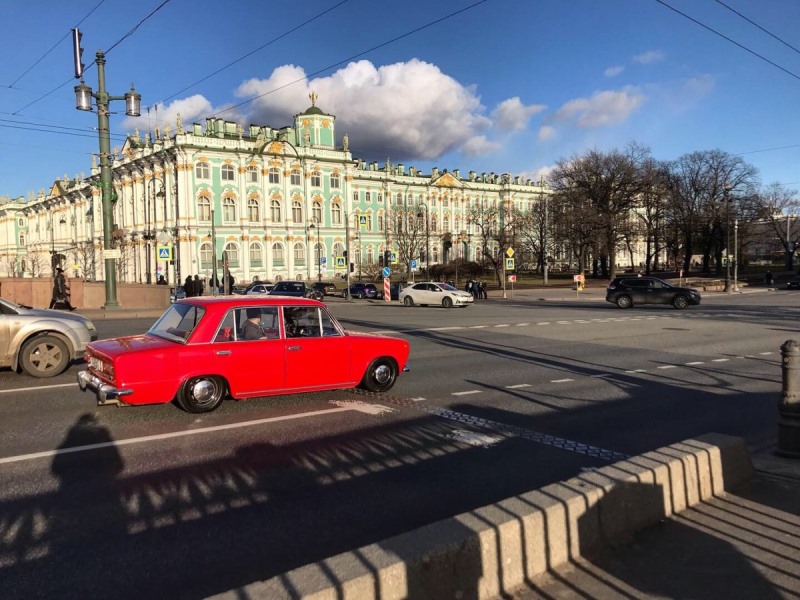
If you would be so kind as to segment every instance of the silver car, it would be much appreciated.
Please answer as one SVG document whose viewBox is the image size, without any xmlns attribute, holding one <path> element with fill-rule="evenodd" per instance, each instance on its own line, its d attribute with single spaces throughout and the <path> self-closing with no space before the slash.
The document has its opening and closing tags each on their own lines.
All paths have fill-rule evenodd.
<svg viewBox="0 0 800 600">
<path fill-rule="evenodd" d="M 398 296 L 400 301 L 406 306 L 411 306 L 418 304 L 423 306 L 430 305 L 438 305 L 448 308 L 455 306 L 464 307 L 475 302 L 472 294 L 457 289 L 449 284 L 434 282 L 420 282 L 404 288 L 400 291 Z"/>
<path fill-rule="evenodd" d="M 83 358 L 87 343 L 98 338 L 96 326 L 86 317 L 72 313 L 55 310 L 34 308 L 18 305 L 0 297 L 0 367 L 10 367 L 16 371 L 21 370 L 34 377 L 53 377 L 65 371 L 74 360 Z"/>
</svg>

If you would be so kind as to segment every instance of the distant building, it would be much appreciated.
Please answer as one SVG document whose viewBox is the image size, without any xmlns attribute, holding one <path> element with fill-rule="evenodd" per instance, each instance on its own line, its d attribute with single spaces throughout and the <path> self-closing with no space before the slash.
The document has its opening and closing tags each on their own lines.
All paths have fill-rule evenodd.
<svg viewBox="0 0 800 600">
<path fill-rule="evenodd" d="M 216 261 L 220 270 L 224 259 L 236 281 L 302 279 L 343 274 L 350 262 L 357 269 L 382 263 L 385 251 L 397 252 L 408 227 L 415 230 L 413 244 L 405 248 L 405 255 L 419 260 L 420 264 L 444 262 L 454 257 L 476 260 L 487 243 L 474 216 L 482 206 L 500 216 L 511 207 L 524 212 L 550 192 L 544 184 L 507 175 L 448 172 L 433 168 L 429 174 L 401 164 L 368 164 L 352 156 L 346 135 L 337 146 L 334 117 L 317 107 L 314 93 L 311 107 L 294 117 L 293 127 L 242 126 L 214 117 L 185 130 L 179 118 L 174 133 L 169 126 L 142 139 L 137 130 L 121 148 L 113 150 L 114 246 L 118 249 L 117 272 L 120 281 L 154 283 L 162 273 L 170 283 L 194 274 L 210 278 Z M 54 266 L 62 266 L 72 276 L 103 280 L 103 251 L 102 210 L 98 166 L 93 164 L 91 177 L 57 180 L 49 190 L 29 199 L 9 199 L 0 205 L 0 275 L 49 276 Z M 501 254 L 505 249 L 495 247 L 488 250 Z"/>
</svg>

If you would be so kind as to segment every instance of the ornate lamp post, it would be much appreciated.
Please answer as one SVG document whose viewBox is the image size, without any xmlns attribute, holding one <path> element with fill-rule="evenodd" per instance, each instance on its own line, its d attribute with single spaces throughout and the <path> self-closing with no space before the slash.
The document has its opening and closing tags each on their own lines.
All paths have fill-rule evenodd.
<svg viewBox="0 0 800 600">
<path fill-rule="evenodd" d="M 309 226 L 309 229 L 316 229 L 317 235 L 317 241 L 315 253 L 316 258 L 318 267 L 318 281 L 321 282 L 321 260 L 322 256 L 321 237 L 320 225 L 319 220 L 315 215 L 311 217 L 312 222 Z"/>
<path fill-rule="evenodd" d="M 131 90 L 123 96 L 112 96 L 107 93 L 105 83 L 105 66 L 106 60 L 103 51 L 97 51 L 95 61 L 98 71 L 98 90 L 95 94 L 82 80 L 74 89 L 76 96 L 76 109 L 86 111 L 92 111 L 92 98 L 95 98 L 98 121 L 100 171 L 100 185 L 102 197 L 103 217 L 103 236 L 105 268 L 105 309 L 119 309 L 117 300 L 115 259 L 109 252 L 112 248 L 113 212 L 113 204 L 109 120 L 109 103 L 114 100 L 124 100 L 126 106 L 125 115 L 130 116 L 140 116 L 141 95 L 136 92 L 132 85 Z M 82 50 L 78 46 L 77 51 L 76 78 L 82 76 L 82 65 L 80 65 L 80 54 Z M 79 44 L 80 36 L 76 28 L 74 40 Z"/>
<path fill-rule="evenodd" d="M 426 249 L 425 255 L 426 269 L 426 278 L 430 280 L 429 268 L 430 264 L 430 249 L 429 222 L 429 209 L 427 204 L 421 202 L 418 206 L 424 209 L 424 213 L 420 212 L 416 215 L 420 218 L 424 215 L 425 221 Z"/>
</svg>

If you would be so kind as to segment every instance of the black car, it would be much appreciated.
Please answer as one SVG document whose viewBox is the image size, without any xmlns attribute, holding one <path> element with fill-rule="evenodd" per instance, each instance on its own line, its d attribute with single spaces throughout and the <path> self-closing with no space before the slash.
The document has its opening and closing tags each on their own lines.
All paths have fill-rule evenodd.
<svg viewBox="0 0 800 600">
<path fill-rule="evenodd" d="M 678 287 L 654 277 L 616 277 L 608 287 L 606 300 L 615 304 L 621 308 L 629 308 L 637 304 L 670 304 L 677 309 L 684 309 L 690 305 L 700 305 L 701 297 L 698 291 L 692 288 Z"/>
<path fill-rule="evenodd" d="M 349 291 L 349 295 L 354 298 L 371 298 L 373 299 L 378 297 L 378 291 L 375 285 L 370 283 L 355 282 L 351 284 Z"/>
<path fill-rule="evenodd" d="M 314 290 L 323 294 L 323 296 L 339 296 L 343 295 L 343 291 L 338 289 L 333 283 L 327 282 L 316 282 L 310 287 Z"/>
<path fill-rule="evenodd" d="M 317 300 L 322 300 L 323 296 L 321 292 L 319 292 L 308 286 L 302 281 L 278 281 L 269 292 L 269 295 L 288 296 L 311 298 Z"/>
<path fill-rule="evenodd" d="M 786 288 L 789 289 L 800 289 L 800 275 L 797 275 L 787 282 Z"/>
</svg>

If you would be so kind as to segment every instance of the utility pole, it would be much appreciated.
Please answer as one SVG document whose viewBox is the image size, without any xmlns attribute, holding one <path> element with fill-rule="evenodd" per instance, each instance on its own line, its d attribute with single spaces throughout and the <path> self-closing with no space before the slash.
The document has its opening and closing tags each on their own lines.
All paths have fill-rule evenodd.
<svg viewBox="0 0 800 600">
<path fill-rule="evenodd" d="M 105 284 L 105 309 L 118 309 L 115 259 L 112 254 L 113 211 L 115 199 L 112 188 L 109 112 L 109 103 L 114 100 L 124 100 L 126 105 L 125 115 L 130 116 L 140 116 L 141 95 L 137 93 L 132 85 L 131 90 L 123 96 L 111 96 L 106 92 L 105 69 L 106 58 L 102 50 L 97 50 L 95 62 L 98 70 L 98 91 L 94 94 L 90 87 L 85 84 L 82 78 L 84 65 L 81 61 L 83 50 L 80 45 L 82 35 L 77 28 L 72 30 L 73 44 L 73 54 L 75 61 L 75 78 L 81 80 L 80 84 L 74 87 L 76 98 L 76 109 L 86 111 L 92 111 L 92 98 L 95 98 L 98 122 L 100 173 L 100 184 L 103 213 L 103 240 L 105 268 L 104 274 Z"/>
</svg>

